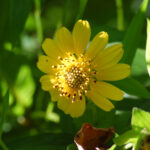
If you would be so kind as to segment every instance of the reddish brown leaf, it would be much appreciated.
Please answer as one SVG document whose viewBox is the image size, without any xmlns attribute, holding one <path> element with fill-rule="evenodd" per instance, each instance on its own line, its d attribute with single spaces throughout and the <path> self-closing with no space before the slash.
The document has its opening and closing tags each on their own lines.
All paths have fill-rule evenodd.
<svg viewBox="0 0 150 150">
<path fill-rule="evenodd" d="M 77 133 L 74 139 L 75 142 L 78 147 L 79 150 L 106 150 L 108 148 L 106 144 L 107 141 L 111 138 L 114 133 L 114 129 L 112 128 L 106 128 L 108 129 L 101 128 L 97 128 L 93 127 L 88 123 L 84 123 L 82 126 L 82 127 Z"/>
</svg>

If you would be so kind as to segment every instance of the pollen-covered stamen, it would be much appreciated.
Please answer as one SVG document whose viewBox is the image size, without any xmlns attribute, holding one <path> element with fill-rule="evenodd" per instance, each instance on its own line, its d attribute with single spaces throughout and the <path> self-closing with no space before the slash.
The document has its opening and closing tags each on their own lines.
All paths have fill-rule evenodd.
<svg viewBox="0 0 150 150">
<path fill-rule="evenodd" d="M 54 69 L 55 68 L 56 70 L 57 66 L 55 65 L 53 65 L 52 68 Z"/>
<path fill-rule="evenodd" d="M 63 60 L 63 58 L 59 56 L 58 57 L 59 60 Z"/>
<path fill-rule="evenodd" d="M 95 71 L 93 71 L 93 75 L 96 75 L 97 72 Z"/>
<path fill-rule="evenodd" d="M 67 70 L 65 75 L 66 83 L 67 83 L 69 87 L 74 88 L 81 88 L 81 85 L 84 83 L 88 84 L 87 83 L 87 82 L 89 78 L 89 77 L 85 75 L 86 74 L 82 72 L 84 71 L 79 70 L 81 69 L 75 66 L 73 66 Z"/>
<path fill-rule="evenodd" d="M 55 79 L 54 88 L 55 88 L 60 92 L 60 96 L 64 96 L 72 100 L 73 103 L 76 99 L 81 100 L 82 100 L 83 96 L 83 94 L 87 92 L 88 88 L 88 87 L 92 73 L 91 65 L 91 61 L 83 56 L 84 55 L 79 56 L 79 57 L 74 54 L 68 53 L 65 58 L 59 57 L 58 58 L 60 62 L 61 63 L 56 66 L 52 66 L 55 72 Z"/>
</svg>

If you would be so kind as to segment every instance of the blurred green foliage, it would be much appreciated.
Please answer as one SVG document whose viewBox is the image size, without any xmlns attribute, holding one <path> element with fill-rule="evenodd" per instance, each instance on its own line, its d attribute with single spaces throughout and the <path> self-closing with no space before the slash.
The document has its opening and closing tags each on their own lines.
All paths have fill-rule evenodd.
<svg viewBox="0 0 150 150">
<path fill-rule="evenodd" d="M 136 106 L 145 110 L 150 111 L 150 80 L 147 69 L 145 56 L 146 34 L 146 17 L 150 17 L 150 4 L 148 4 L 148 0 L 113 0 L 109 1 L 103 0 L 34 0 L 0 0 L 0 79 L 0 128 L 3 133 L 2 137 L 0 137 L 0 149 L 21 150 L 31 150 L 70 149 L 76 149 L 74 145 L 72 145 L 74 135 L 81 127 L 82 123 L 88 122 L 97 127 L 108 127 L 113 126 L 119 135 L 126 131 L 129 132 L 131 137 L 135 135 L 132 130 L 128 131 L 127 130 L 131 129 L 130 120 L 131 120 L 132 108 Z M 125 51 L 124 57 L 122 61 L 131 64 L 131 76 L 124 80 L 113 83 L 126 92 L 124 100 L 115 104 L 116 108 L 110 112 L 104 112 L 88 101 L 86 111 L 80 118 L 74 119 L 67 115 L 57 108 L 56 103 L 51 102 L 49 93 L 42 91 L 40 86 L 39 79 L 42 74 L 36 67 L 36 63 L 39 55 L 42 53 L 41 44 L 45 37 L 49 37 L 53 38 L 57 29 L 63 25 L 72 30 L 75 21 L 80 18 L 90 21 L 92 32 L 92 38 L 101 30 L 107 31 L 109 35 L 109 42 L 123 42 Z M 9 91 L 9 106 L 7 106 L 8 98 L 6 92 Z M 4 110 L 8 111 L 4 122 L 2 117 L 6 115 Z"/>
<path fill-rule="evenodd" d="M 150 113 L 147 112 L 137 108 L 133 108 L 132 114 L 131 125 L 132 129 L 119 136 L 115 138 L 114 137 L 114 141 L 118 146 L 122 146 L 126 145 L 126 147 L 133 147 L 134 150 L 139 150 L 143 148 L 141 147 L 145 147 L 145 149 L 143 150 L 149 149 L 150 147 L 149 143 L 148 143 L 145 143 L 145 139 L 150 137 L 150 128 L 149 123 L 150 125 Z M 123 148 L 124 147 L 120 148 L 123 149 Z M 148 144 L 148 148 L 147 145 L 147 144 Z M 147 142 L 149 142 L 148 140 Z"/>
</svg>

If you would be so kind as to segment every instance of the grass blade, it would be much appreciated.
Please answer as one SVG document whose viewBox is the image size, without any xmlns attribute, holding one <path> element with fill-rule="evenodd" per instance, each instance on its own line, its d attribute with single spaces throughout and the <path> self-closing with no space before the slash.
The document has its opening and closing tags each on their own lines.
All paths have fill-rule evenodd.
<svg viewBox="0 0 150 150">
<path fill-rule="evenodd" d="M 117 14 L 117 22 L 118 30 L 122 31 L 123 29 L 124 31 L 124 19 L 123 6 L 122 0 L 116 0 Z"/>
<path fill-rule="evenodd" d="M 80 0 L 79 10 L 76 20 L 77 20 L 83 17 L 84 12 L 87 4 L 88 0 Z"/>
<path fill-rule="evenodd" d="M 113 84 L 117 86 L 124 91 L 129 94 L 139 96 L 137 97 L 146 98 L 150 98 L 150 92 L 137 80 L 133 78 L 129 77 L 130 78 L 127 78 L 123 80 L 118 81 L 114 83 Z"/>
<path fill-rule="evenodd" d="M 147 9 L 148 1 L 150 0 L 144 0 L 140 8 L 135 16 L 132 21 L 128 29 L 124 38 L 123 43 L 125 51 L 124 56 L 122 60 L 124 62 L 131 65 L 136 52 L 137 47 L 139 42 L 141 33 L 145 18 L 145 14 Z"/>
<path fill-rule="evenodd" d="M 146 50 L 146 58 L 147 68 L 150 76 L 150 21 L 148 18 L 147 21 L 147 37 Z"/>
<path fill-rule="evenodd" d="M 7 113 L 9 105 L 9 92 L 8 90 L 3 100 L 3 105 L 2 109 L 3 107 L 1 116 L 0 129 L 0 142 L 1 148 L 2 146 L 4 150 L 8 150 L 3 141 L 2 140 L 2 136 L 4 125 L 6 118 Z"/>
</svg>

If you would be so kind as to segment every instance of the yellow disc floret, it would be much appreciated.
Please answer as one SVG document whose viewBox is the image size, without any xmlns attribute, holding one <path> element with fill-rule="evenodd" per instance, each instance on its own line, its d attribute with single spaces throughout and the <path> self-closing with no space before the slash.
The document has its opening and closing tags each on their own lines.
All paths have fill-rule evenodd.
<svg viewBox="0 0 150 150">
<path fill-rule="evenodd" d="M 60 96 L 65 96 L 72 99 L 72 101 L 76 100 L 77 99 L 82 99 L 82 95 L 87 91 L 91 75 L 91 61 L 87 58 L 82 55 L 78 57 L 74 54 L 69 53 L 65 58 L 59 57 L 58 58 L 61 62 L 60 64 L 56 66 L 52 66 L 54 69 L 56 73 L 54 88 L 57 88 L 60 92 Z"/>
</svg>

